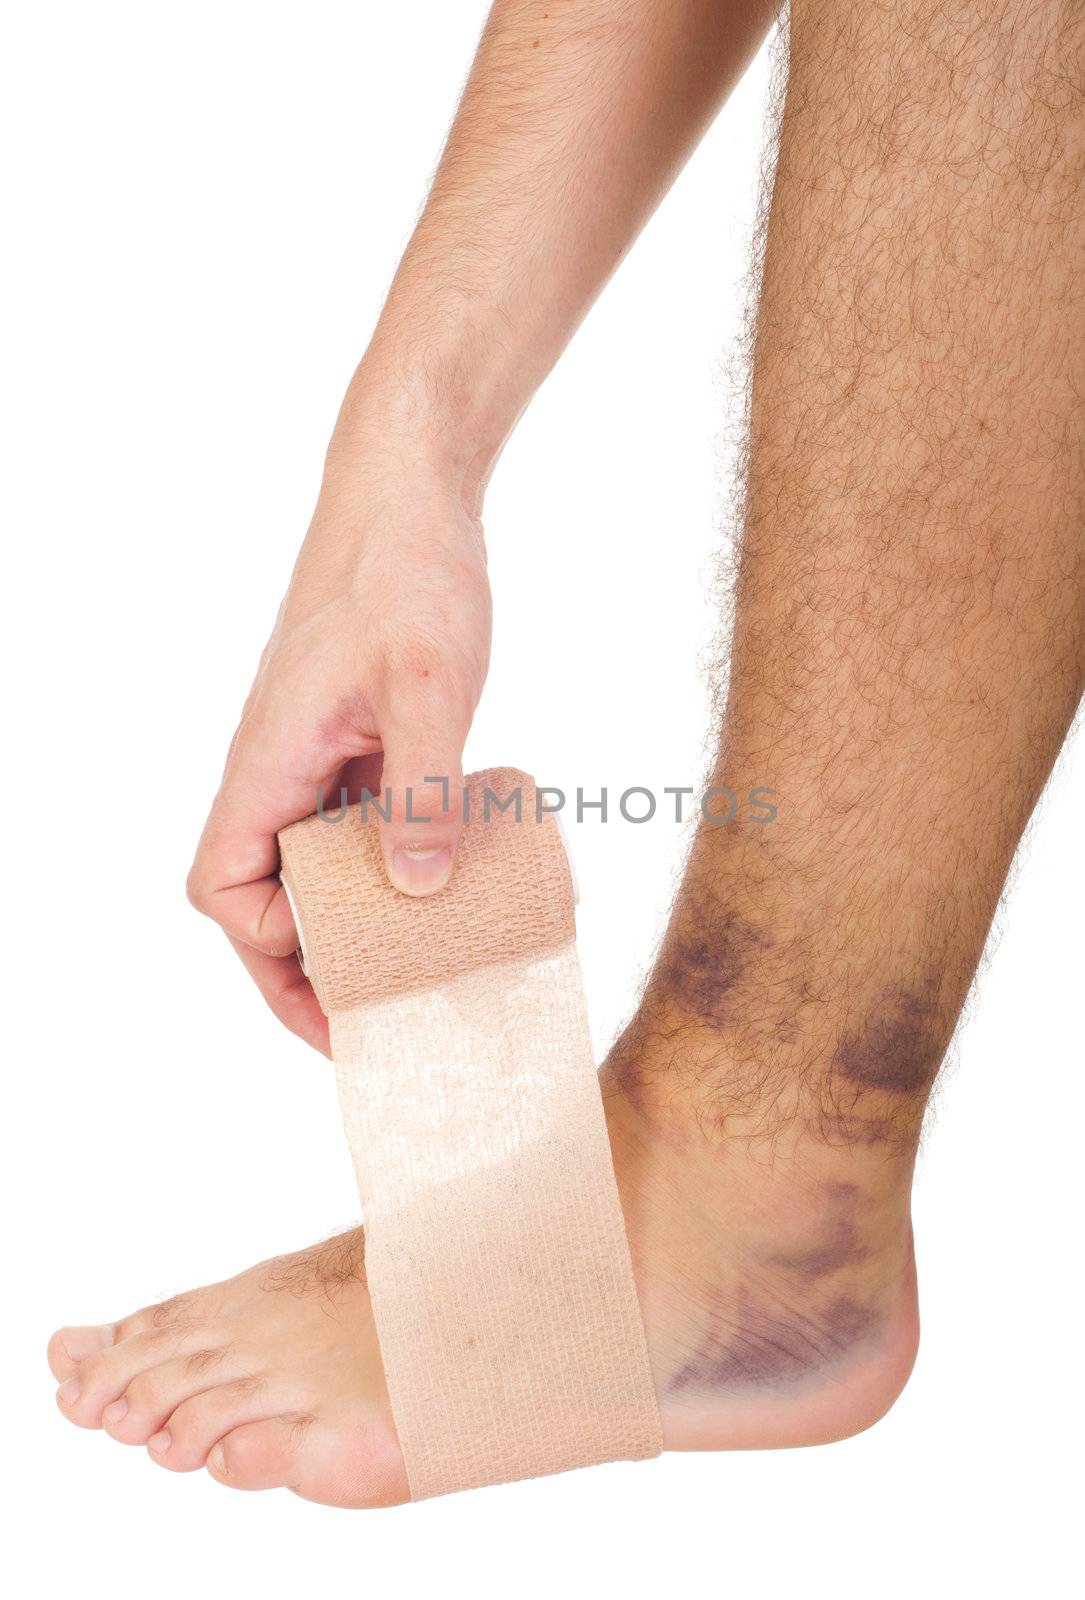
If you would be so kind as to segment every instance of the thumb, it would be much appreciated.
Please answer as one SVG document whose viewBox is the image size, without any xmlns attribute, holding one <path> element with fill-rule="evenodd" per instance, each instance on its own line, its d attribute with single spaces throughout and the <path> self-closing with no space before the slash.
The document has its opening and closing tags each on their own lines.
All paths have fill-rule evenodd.
<svg viewBox="0 0 1085 1600">
<path fill-rule="evenodd" d="M 395 889 L 417 898 L 439 891 L 450 879 L 463 825 L 462 740 L 440 744 L 430 740 L 421 745 L 417 737 L 398 740 L 393 732 L 383 741 L 385 752 L 378 819 L 383 856 L 388 876 Z"/>
</svg>

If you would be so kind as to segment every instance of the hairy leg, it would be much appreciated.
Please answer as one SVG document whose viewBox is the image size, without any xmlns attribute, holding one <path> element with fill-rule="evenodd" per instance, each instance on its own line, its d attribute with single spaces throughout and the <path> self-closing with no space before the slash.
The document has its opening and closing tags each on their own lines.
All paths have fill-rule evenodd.
<svg viewBox="0 0 1085 1600">
<path fill-rule="evenodd" d="M 900 1356 L 916 1325 L 908 1309 L 910 1172 L 925 1105 L 975 971 L 1013 854 L 1073 717 L 1085 676 L 1085 12 L 1060 0 L 794 0 L 787 89 L 756 326 L 743 522 L 729 682 L 714 782 L 741 794 L 760 784 L 778 791 L 775 822 L 702 827 L 645 1001 L 610 1064 L 632 1147 L 659 1151 L 661 1129 L 685 1148 L 696 1196 L 740 1219 L 753 1249 L 744 1276 L 764 1274 L 778 1225 L 755 1220 L 797 1206 L 809 1225 L 806 1281 L 792 1273 L 795 1301 L 810 1310 L 814 1284 L 823 1350 L 872 1348 L 879 1328 Z M 694 1368 L 678 1368 L 684 1388 L 756 1379 L 756 1292 L 736 1281 Z M 668 1251 L 658 1207 L 646 1201 L 636 1224 L 653 1279 Z M 866 1266 L 843 1292 L 848 1245 Z"/>
</svg>

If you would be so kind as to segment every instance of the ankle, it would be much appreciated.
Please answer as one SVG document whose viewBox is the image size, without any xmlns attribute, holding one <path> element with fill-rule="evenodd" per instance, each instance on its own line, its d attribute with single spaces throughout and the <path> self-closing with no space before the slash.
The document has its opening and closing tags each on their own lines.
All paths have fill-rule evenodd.
<svg viewBox="0 0 1085 1600">
<path fill-rule="evenodd" d="M 722 1116 L 696 1062 L 687 1033 L 679 1037 L 642 1012 L 616 1045 L 604 1069 L 603 1084 L 618 1180 L 668 1443 L 675 1448 L 812 1443 L 866 1428 L 889 1407 L 907 1379 L 918 1339 L 910 1211 L 911 1153 L 878 1142 L 829 1142 L 812 1131 L 808 1119 L 752 1108 Z"/>
</svg>

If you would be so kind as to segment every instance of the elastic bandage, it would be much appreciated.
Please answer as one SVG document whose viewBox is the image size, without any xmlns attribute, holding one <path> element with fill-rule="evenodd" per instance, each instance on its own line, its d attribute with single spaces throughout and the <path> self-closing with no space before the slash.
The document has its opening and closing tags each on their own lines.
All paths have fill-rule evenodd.
<svg viewBox="0 0 1085 1600">
<path fill-rule="evenodd" d="M 329 1021 L 341 1107 L 363 1209 L 366 1271 L 391 1406 L 413 1498 L 659 1453 L 660 1424 L 592 1050 L 575 937 L 573 881 L 561 833 L 552 815 L 537 816 L 535 784 L 523 773 L 501 768 L 467 779 L 468 815 L 451 884 L 432 897 L 414 900 L 388 885 L 376 825 L 353 806 L 334 824 L 312 817 L 280 834 L 283 879 L 293 904 L 307 973 Z"/>
</svg>

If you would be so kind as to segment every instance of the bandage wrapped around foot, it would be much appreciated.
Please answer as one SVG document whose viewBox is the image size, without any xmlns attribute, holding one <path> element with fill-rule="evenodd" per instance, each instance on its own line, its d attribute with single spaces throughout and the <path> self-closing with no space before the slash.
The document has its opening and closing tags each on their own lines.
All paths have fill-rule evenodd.
<svg viewBox="0 0 1085 1600">
<path fill-rule="evenodd" d="M 537 815 L 535 785 L 523 773 L 503 768 L 467 779 L 468 817 L 451 883 L 433 897 L 412 900 L 387 884 L 376 827 L 356 806 L 334 825 L 315 816 L 281 833 L 282 876 L 294 907 L 306 970 L 329 1021 L 342 1111 L 363 1209 L 366 1270 L 392 1411 L 414 1499 L 608 1461 L 653 1456 L 661 1449 L 659 1418 L 592 1052 L 575 938 L 573 882 L 556 819 Z"/>
</svg>

